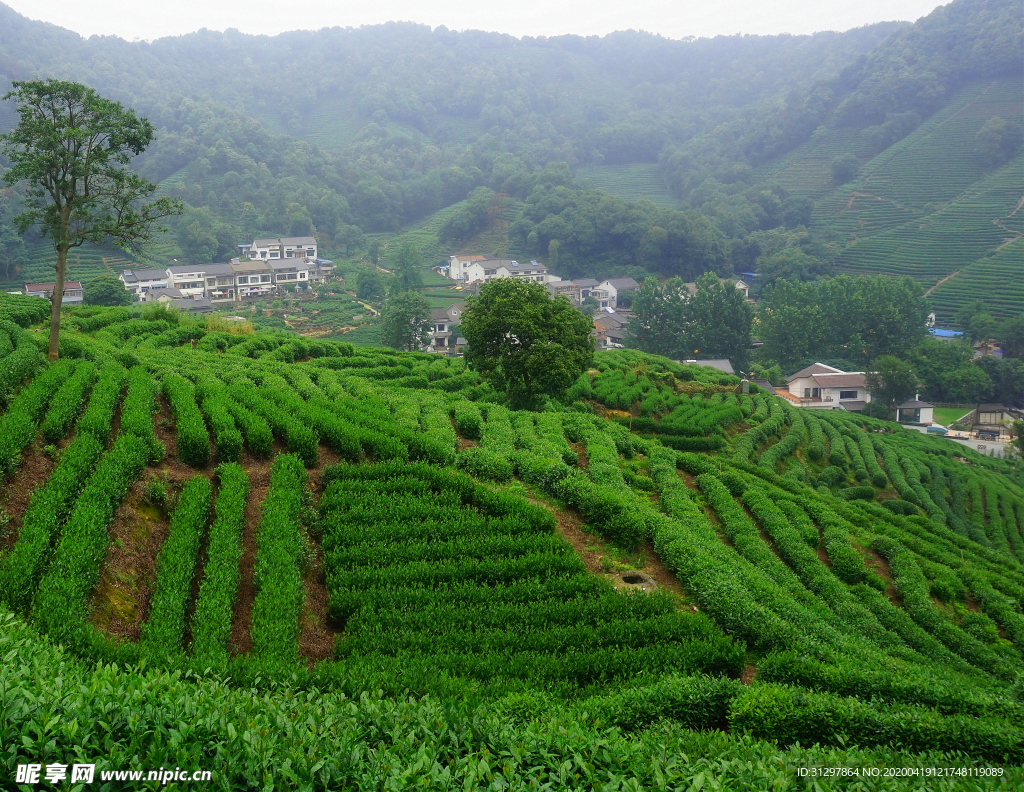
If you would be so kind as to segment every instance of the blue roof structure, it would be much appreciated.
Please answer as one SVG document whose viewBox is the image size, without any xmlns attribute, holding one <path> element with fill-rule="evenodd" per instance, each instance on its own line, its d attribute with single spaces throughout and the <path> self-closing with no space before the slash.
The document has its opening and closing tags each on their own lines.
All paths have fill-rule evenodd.
<svg viewBox="0 0 1024 792">
<path fill-rule="evenodd" d="M 929 329 L 930 334 L 939 338 L 953 338 L 962 336 L 964 332 L 943 329 L 934 327 Z"/>
</svg>

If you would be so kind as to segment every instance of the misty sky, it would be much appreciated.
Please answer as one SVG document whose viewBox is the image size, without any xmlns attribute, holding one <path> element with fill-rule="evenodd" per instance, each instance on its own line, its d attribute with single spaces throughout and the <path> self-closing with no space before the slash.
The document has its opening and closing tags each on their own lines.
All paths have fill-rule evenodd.
<svg viewBox="0 0 1024 792">
<path fill-rule="evenodd" d="M 918 19 L 943 3 L 930 0 L 722 0 L 716 2 L 685 0 L 527 0 L 501 3 L 460 0 L 436 0 L 426 3 L 421 0 L 272 0 L 176 0 L 148 5 L 138 0 L 0 0 L 29 18 L 50 22 L 85 35 L 116 35 L 126 39 L 150 39 L 187 33 L 205 27 L 216 31 L 234 27 L 245 33 L 272 35 L 289 30 L 331 27 L 356 27 L 393 20 L 413 21 L 457 30 L 474 29 L 503 32 L 517 36 L 550 36 L 564 34 L 603 35 L 615 30 L 640 29 L 672 38 L 747 34 L 809 33 L 822 30 L 844 30 L 880 21 Z"/>
</svg>

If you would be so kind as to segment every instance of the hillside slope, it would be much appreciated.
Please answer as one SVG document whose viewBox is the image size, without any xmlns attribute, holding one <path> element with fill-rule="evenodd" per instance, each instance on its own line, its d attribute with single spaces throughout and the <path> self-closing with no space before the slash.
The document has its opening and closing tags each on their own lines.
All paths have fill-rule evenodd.
<svg viewBox="0 0 1024 792">
<path fill-rule="evenodd" d="M 125 309 L 78 309 L 65 318 L 61 361 L 51 367 L 38 352 L 46 301 L 0 296 L 1 458 L 9 523 L 0 554 L 0 600 L 31 627 L 6 622 L 4 649 L 18 682 L 37 695 L 58 695 L 80 725 L 39 750 L 12 737 L 44 725 L 38 712 L 7 707 L 8 766 L 94 750 L 100 770 L 157 758 L 157 735 L 174 728 L 185 755 L 220 758 L 218 784 L 243 790 L 260 772 L 257 744 L 292 763 L 284 788 L 396 775 L 432 786 L 496 781 L 589 789 L 596 783 L 670 789 L 703 780 L 709 788 L 760 787 L 795 775 L 803 763 L 918 768 L 914 788 L 1011 788 L 1024 778 L 1024 712 L 1020 671 L 1024 641 L 1024 481 L 1020 469 L 946 441 L 857 416 L 797 410 L 774 396 L 737 393 L 737 378 L 628 351 L 602 354 L 571 390 L 571 400 L 537 413 L 515 411 L 460 361 L 272 334 L 219 332 L 156 310 L 135 318 Z M 122 698 L 130 688 L 154 740 L 122 737 Z M 110 708 L 70 693 L 98 677 L 81 660 L 103 660 Z M 310 724 L 263 730 L 258 724 L 286 705 Z M 967 767 L 967 777 L 923 777 L 923 767 Z M 862 789 L 891 789 L 892 778 L 862 778 Z M 373 769 L 385 732 L 391 765 Z M 846 785 L 822 778 L 822 790 Z"/>
</svg>

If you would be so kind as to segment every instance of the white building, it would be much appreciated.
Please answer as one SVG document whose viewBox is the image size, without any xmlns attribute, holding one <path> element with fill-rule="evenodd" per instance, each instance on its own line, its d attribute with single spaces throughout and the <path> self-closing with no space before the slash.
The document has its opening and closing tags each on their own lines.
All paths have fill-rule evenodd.
<svg viewBox="0 0 1024 792">
<path fill-rule="evenodd" d="M 546 266 L 535 261 L 522 264 L 515 260 L 497 259 L 486 259 L 479 256 L 458 257 L 453 255 L 449 260 L 448 276 L 450 280 L 462 283 L 480 282 L 484 283 L 499 278 L 513 277 L 540 283 L 548 283 L 561 280 L 558 276 L 549 273 Z"/>
<path fill-rule="evenodd" d="M 264 260 L 301 258 L 317 259 L 317 243 L 313 237 L 287 237 L 285 238 L 269 238 L 255 239 L 251 244 L 238 246 L 242 257 Z"/>
<path fill-rule="evenodd" d="M 303 259 L 291 258 L 287 259 L 270 261 L 269 265 L 272 271 L 273 281 L 276 285 L 284 286 L 290 284 L 294 285 L 307 284 L 310 279 L 310 265 Z"/>
<path fill-rule="evenodd" d="M 621 293 L 628 292 L 635 292 L 641 285 L 631 278 L 614 278 L 612 279 L 606 279 L 597 286 L 595 291 L 601 292 L 601 296 L 591 293 L 599 302 L 602 308 L 607 307 L 613 308 L 618 308 L 618 298 Z"/>
<path fill-rule="evenodd" d="M 133 294 L 135 301 L 145 301 L 144 295 L 152 289 L 168 287 L 168 277 L 166 269 L 144 269 L 125 270 L 118 277 L 124 284 L 126 289 Z"/>
<path fill-rule="evenodd" d="M 803 407 L 826 409 L 838 408 L 859 413 L 872 398 L 867 390 L 864 372 L 847 372 L 818 362 L 787 378 L 787 389 L 792 401 Z"/>
<path fill-rule="evenodd" d="M 178 289 L 184 299 L 202 298 L 206 296 L 206 271 L 208 267 L 214 265 L 197 265 L 191 264 L 173 266 L 166 268 L 167 287 Z"/>
</svg>

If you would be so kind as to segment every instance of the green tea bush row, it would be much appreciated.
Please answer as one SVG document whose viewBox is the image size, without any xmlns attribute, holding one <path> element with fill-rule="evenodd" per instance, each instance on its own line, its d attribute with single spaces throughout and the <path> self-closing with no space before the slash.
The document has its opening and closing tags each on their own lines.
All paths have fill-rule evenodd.
<svg viewBox="0 0 1024 792">
<path fill-rule="evenodd" d="M 784 499 L 780 499 L 775 503 L 783 512 L 793 528 L 797 530 L 804 541 L 811 549 L 818 549 L 821 538 L 818 530 L 805 511 L 792 501 Z"/>
<path fill-rule="evenodd" d="M 76 432 L 92 434 L 104 447 L 109 443 L 113 419 L 125 388 L 128 374 L 125 368 L 115 361 L 109 361 L 100 368 L 97 380 L 85 410 L 76 423 Z"/>
<path fill-rule="evenodd" d="M 88 316 L 80 316 L 78 310 L 71 318 L 81 333 L 91 333 L 114 324 L 126 322 L 131 319 L 131 314 L 128 308 L 122 307 L 109 307 Z"/>
<path fill-rule="evenodd" d="M 949 650 L 945 645 L 924 629 L 902 608 L 894 606 L 884 594 L 865 584 L 855 586 L 853 592 L 887 629 L 899 636 L 907 645 L 923 656 L 933 661 L 939 666 L 960 674 L 976 677 L 979 673 L 977 669 Z"/>
<path fill-rule="evenodd" d="M 50 318 L 52 306 L 48 299 L 39 297 L 17 294 L 1 293 L 0 298 L 0 319 L 8 320 L 23 328 L 46 321 Z"/>
<path fill-rule="evenodd" d="M 559 479 L 551 491 L 567 505 L 578 509 L 588 523 L 601 534 L 623 547 L 634 548 L 647 536 L 647 520 L 637 496 L 626 488 L 594 483 L 579 471 L 569 469 L 567 475 Z"/>
<path fill-rule="evenodd" d="M 299 615 L 304 598 L 304 589 L 299 566 L 303 545 L 300 520 L 305 501 L 307 477 L 301 459 L 296 455 L 284 454 L 276 457 L 271 470 L 270 488 L 263 504 L 257 538 L 258 546 L 254 571 L 254 582 L 257 592 L 253 603 L 251 632 L 254 656 L 260 659 L 294 664 L 298 656 Z"/>
<path fill-rule="evenodd" d="M 958 686 L 936 678 L 926 669 L 919 670 L 901 669 L 897 675 L 890 669 L 865 668 L 860 662 L 846 660 L 833 664 L 802 657 L 795 652 L 776 652 L 765 656 L 758 664 L 758 680 L 806 688 L 810 690 L 860 698 L 867 701 L 879 699 L 934 708 L 944 715 L 967 715 L 978 718 L 998 716 L 1020 723 L 1022 714 L 1018 703 L 999 694 L 981 690 L 967 690 L 968 680 Z"/>
<path fill-rule="evenodd" d="M 203 468 L 209 463 L 211 455 L 209 435 L 202 415 L 196 403 L 194 386 L 180 375 L 172 372 L 163 376 L 163 392 L 170 404 L 171 410 L 174 415 L 177 434 L 178 455 L 181 460 L 192 467 Z"/>
<path fill-rule="evenodd" d="M 741 555 L 763 571 L 781 587 L 813 610 L 817 608 L 824 612 L 820 602 L 811 597 L 795 575 L 763 541 L 756 527 L 720 480 L 712 474 L 702 474 L 695 480 L 721 522 L 727 536 Z"/>
<path fill-rule="evenodd" d="M 824 457 L 825 449 L 825 441 L 824 434 L 821 423 L 813 416 L 806 416 L 804 420 L 809 432 L 809 436 L 808 455 L 811 460 L 818 461 Z"/>
<path fill-rule="evenodd" d="M 852 463 L 855 479 L 859 482 L 864 482 L 869 480 L 869 473 L 861 449 L 858 438 L 844 435 L 843 440 L 848 454 Z"/>
<path fill-rule="evenodd" d="M 11 473 L 19 462 L 21 451 L 35 438 L 38 424 L 53 397 L 75 369 L 77 361 L 61 359 L 38 376 L 13 400 L 0 420 L 0 477 Z"/>
<path fill-rule="evenodd" d="M 88 397 L 97 377 L 96 365 L 89 361 L 81 361 L 73 373 L 64 383 L 54 396 L 40 427 L 42 437 L 45 443 L 55 443 L 66 435 L 71 425 Z"/>
<path fill-rule="evenodd" d="M 861 434 L 858 438 L 859 448 L 872 485 L 876 487 L 885 487 L 888 483 L 888 478 L 884 471 L 878 463 L 876 456 L 874 446 L 866 432 Z"/>
<path fill-rule="evenodd" d="M 474 477 L 487 479 L 500 483 L 511 481 L 514 472 L 513 465 L 505 458 L 483 447 L 471 447 L 463 450 L 456 458 L 456 467 Z"/>
<path fill-rule="evenodd" d="M 848 487 L 839 490 L 836 494 L 845 500 L 874 500 L 876 493 L 875 487 L 863 485 L 865 486 Z"/>
<path fill-rule="evenodd" d="M 247 380 L 240 378 L 233 381 L 229 387 L 229 393 L 233 400 L 250 412 L 264 419 L 274 433 L 284 441 L 290 452 L 298 454 L 307 466 L 313 466 L 317 461 L 319 437 L 315 429 L 278 403 L 279 394 L 272 388 L 256 388 Z M 281 396 L 282 401 L 288 402 L 285 396 Z"/>
<path fill-rule="evenodd" d="M 47 482 L 36 489 L 23 516 L 18 538 L 8 555 L 0 557 L 0 599 L 19 612 L 28 613 L 37 585 L 49 558 L 51 548 L 83 485 L 93 471 L 102 451 L 100 443 L 90 434 L 82 433 L 75 438 L 65 450 Z"/>
<path fill-rule="evenodd" d="M 241 540 L 245 519 L 245 503 L 249 488 L 249 480 L 243 468 L 236 463 L 218 465 L 217 472 L 219 483 L 216 502 L 216 516 L 210 528 L 207 549 L 207 558 L 191 624 L 193 658 L 198 667 L 223 667 L 228 660 L 227 645 L 231 630 L 233 610 L 240 580 L 239 565 L 242 553 Z"/>
<path fill-rule="evenodd" d="M 833 573 L 846 583 L 855 584 L 863 580 L 865 575 L 864 559 L 851 545 L 848 524 L 828 507 L 817 501 L 807 498 L 799 503 L 818 524 L 821 530 L 823 543 L 832 565 Z"/>
<path fill-rule="evenodd" d="M 883 649 L 891 648 L 899 644 L 898 639 L 881 625 L 870 611 L 857 601 L 821 561 L 796 528 L 791 525 L 788 516 L 759 489 L 750 486 L 741 498 L 774 542 L 779 551 L 796 573 L 802 583 L 825 603 L 845 625 Z"/>
<path fill-rule="evenodd" d="M 943 513 L 934 502 L 922 482 L 921 472 L 912 458 L 908 456 L 903 459 L 903 467 L 908 484 L 914 494 L 914 502 L 923 507 L 931 518 L 944 525 L 946 521 Z"/>
<path fill-rule="evenodd" d="M 884 708 L 856 698 L 848 698 L 822 693 L 810 693 L 797 688 L 779 685 L 753 685 L 733 700 L 729 715 L 730 728 L 759 738 L 777 740 L 780 744 L 805 743 L 844 745 L 851 741 L 860 745 L 888 745 L 910 751 L 955 750 L 993 762 L 1017 764 L 1024 759 L 1024 732 L 996 720 L 984 720 L 962 715 L 943 716 L 930 709 L 903 704 L 888 704 Z"/>
<path fill-rule="evenodd" d="M 145 439 L 127 433 L 117 439 L 109 452 L 105 454 L 83 488 L 68 519 L 50 564 L 40 583 L 33 607 L 33 617 L 42 629 L 59 640 L 71 640 L 79 635 L 84 623 L 87 600 L 96 585 L 109 542 L 108 526 L 116 509 L 144 467 L 150 448 Z"/>
<path fill-rule="evenodd" d="M 9 339 L 12 349 L 0 359 L 0 405 L 8 402 L 15 388 L 35 373 L 44 364 L 44 358 L 28 333 L 12 322 L 0 319 L 0 335 Z"/>
<path fill-rule="evenodd" d="M 479 408 L 474 402 L 459 400 L 451 408 L 452 415 L 459 433 L 467 439 L 478 440 L 482 439 L 483 421 Z"/>
<path fill-rule="evenodd" d="M 790 427 L 780 441 L 770 446 L 760 457 L 758 464 L 769 469 L 775 469 L 779 462 L 794 453 L 804 439 L 805 427 L 803 416 L 799 409 L 790 409 L 789 413 L 791 421 Z"/>
<path fill-rule="evenodd" d="M 156 560 L 156 583 L 150 602 L 148 617 L 142 628 L 141 647 L 150 658 L 162 660 L 181 652 L 185 628 L 186 609 L 190 596 L 201 540 L 206 527 L 212 492 L 210 481 L 206 477 L 197 476 L 188 480 L 179 495 L 176 508 L 171 516 L 168 536 L 162 547 Z"/>
<path fill-rule="evenodd" d="M 1002 678 L 1013 678 L 1015 674 L 1006 661 L 976 639 L 953 625 L 940 615 L 931 604 L 928 588 L 923 573 L 910 552 L 898 542 L 887 537 L 879 536 L 872 541 L 872 547 L 886 559 L 894 577 L 896 587 L 907 611 L 915 621 L 954 652 L 974 665 Z"/>
<path fill-rule="evenodd" d="M 219 463 L 237 462 L 241 454 L 243 446 L 243 437 L 236 425 L 231 413 L 229 405 L 230 399 L 222 382 L 212 377 L 201 377 L 196 385 L 196 398 L 203 414 L 212 430 Z"/>
<path fill-rule="evenodd" d="M 153 415 L 157 410 L 155 384 L 149 372 L 143 366 L 136 366 L 129 370 L 127 391 L 122 405 L 120 429 L 120 434 L 129 434 L 146 440 L 150 450 L 150 461 L 158 461 L 165 453 L 164 448 L 154 434 Z"/>
</svg>

